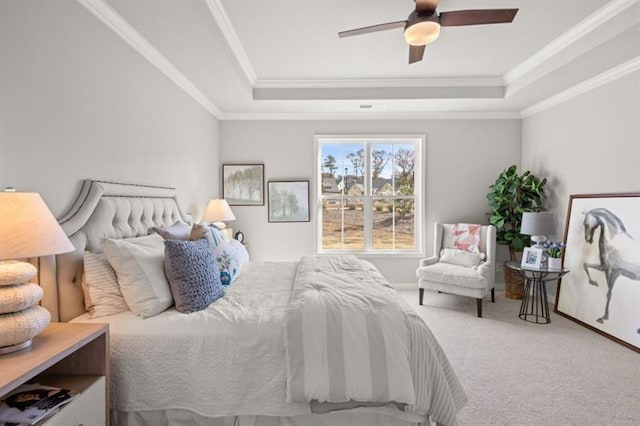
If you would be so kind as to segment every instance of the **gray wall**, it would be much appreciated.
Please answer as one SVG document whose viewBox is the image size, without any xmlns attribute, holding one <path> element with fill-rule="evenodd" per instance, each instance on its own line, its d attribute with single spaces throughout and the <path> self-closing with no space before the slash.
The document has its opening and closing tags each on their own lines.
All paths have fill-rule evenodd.
<svg viewBox="0 0 640 426">
<path fill-rule="evenodd" d="M 557 238 L 563 238 L 570 194 L 590 194 L 640 191 L 640 72 L 636 72 L 523 120 L 522 129 L 522 165 L 540 176 L 549 178 L 549 209 L 556 213 Z M 549 293 L 555 296 L 555 285 Z"/>
<path fill-rule="evenodd" d="M 81 180 L 85 178 L 177 186 L 181 204 L 199 218 L 209 198 L 218 195 L 218 121 L 75 1 L 63 0 L 54 2 L 2 0 L 0 7 L 0 189 L 14 185 L 19 191 L 39 191 L 56 217 L 62 214 L 78 191 Z"/>
<path fill-rule="evenodd" d="M 428 255 L 432 252 L 432 228 L 435 221 L 486 223 L 488 208 L 485 196 L 500 171 L 511 164 L 520 164 L 520 120 L 442 120 L 348 121 L 337 120 L 333 121 L 224 121 L 220 122 L 220 163 L 265 163 L 265 180 L 290 179 L 308 179 L 314 182 L 314 134 L 426 134 L 425 158 L 426 218 L 425 226 Z M 263 207 L 233 206 L 237 221 L 228 224 L 244 232 L 253 260 L 294 260 L 302 256 L 314 254 L 314 233 L 317 221 L 314 213 L 311 223 L 267 223 L 267 205 Z M 368 257 L 392 283 L 414 283 L 418 257 L 379 257 Z"/>
</svg>

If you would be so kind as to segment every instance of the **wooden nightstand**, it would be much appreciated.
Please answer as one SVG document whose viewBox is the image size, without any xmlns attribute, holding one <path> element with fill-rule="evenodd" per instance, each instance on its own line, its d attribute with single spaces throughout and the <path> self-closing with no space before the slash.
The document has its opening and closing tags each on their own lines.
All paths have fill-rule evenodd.
<svg viewBox="0 0 640 426">
<path fill-rule="evenodd" d="M 82 425 L 86 426 L 109 425 L 109 344 L 108 325 L 96 324 L 52 323 L 39 335 L 33 339 L 33 343 L 29 348 L 6 355 L 0 355 L 0 399 L 23 383 L 34 383 L 71 389 L 81 394 L 40 425 L 53 426 Z"/>
</svg>

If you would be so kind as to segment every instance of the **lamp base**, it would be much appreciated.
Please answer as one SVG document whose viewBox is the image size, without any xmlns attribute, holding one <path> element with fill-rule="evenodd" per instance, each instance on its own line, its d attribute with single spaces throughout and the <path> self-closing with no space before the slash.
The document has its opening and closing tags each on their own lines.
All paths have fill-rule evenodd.
<svg viewBox="0 0 640 426">
<path fill-rule="evenodd" d="M 42 290 L 37 286 L 30 284 L 25 284 L 24 280 L 32 278 L 37 272 L 34 266 L 25 262 L 0 262 L 0 354 L 5 354 L 24 349 L 31 345 L 33 338 L 43 331 L 50 322 L 51 316 L 49 312 L 38 304 L 42 296 Z"/>
<path fill-rule="evenodd" d="M 26 341 L 21 343 L 9 346 L 1 347 L 0 348 L 0 355 L 8 354 L 11 353 L 25 349 L 30 346 L 31 346 L 32 342 L 32 339 L 30 339 Z"/>
<path fill-rule="evenodd" d="M 544 242 L 548 240 L 547 236 L 543 235 L 532 235 L 530 240 L 536 243 L 533 247 L 543 249 L 544 247 Z"/>
</svg>

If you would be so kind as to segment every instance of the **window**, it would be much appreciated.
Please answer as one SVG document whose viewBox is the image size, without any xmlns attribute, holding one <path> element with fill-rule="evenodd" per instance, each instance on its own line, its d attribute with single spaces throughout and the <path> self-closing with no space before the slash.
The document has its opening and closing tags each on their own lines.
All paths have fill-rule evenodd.
<svg viewBox="0 0 640 426">
<path fill-rule="evenodd" d="M 422 174 L 421 150 L 425 137 L 415 136 L 381 137 L 351 136 L 316 136 L 317 170 L 317 202 L 318 212 L 317 249 L 318 253 L 341 252 L 378 253 L 419 253 L 421 245 L 420 241 L 422 218 L 421 178 Z"/>
</svg>

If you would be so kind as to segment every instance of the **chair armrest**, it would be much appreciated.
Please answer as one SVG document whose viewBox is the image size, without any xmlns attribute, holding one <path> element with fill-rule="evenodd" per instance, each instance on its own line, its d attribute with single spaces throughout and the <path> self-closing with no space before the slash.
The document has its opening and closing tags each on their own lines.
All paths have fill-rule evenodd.
<svg viewBox="0 0 640 426">
<path fill-rule="evenodd" d="M 422 267 L 434 264 L 438 262 L 439 258 L 438 256 L 434 256 L 420 260 L 420 267 Z"/>
<path fill-rule="evenodd" d="M 489 276 L 490 273 L 493 272 L 495 267 L 493 262 L 491 262 L 485 261 L 478 266 L 477 269 L 480 274 L 484 276 Z"/>
</svg>

